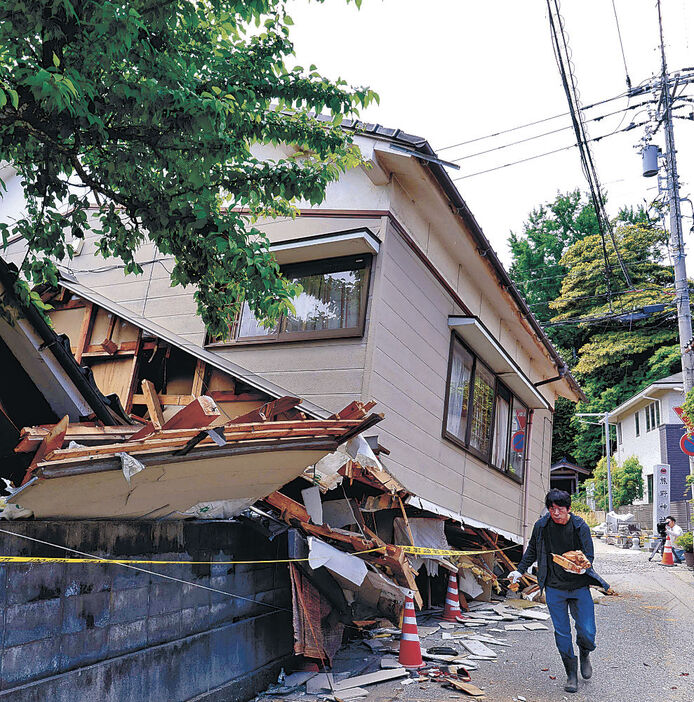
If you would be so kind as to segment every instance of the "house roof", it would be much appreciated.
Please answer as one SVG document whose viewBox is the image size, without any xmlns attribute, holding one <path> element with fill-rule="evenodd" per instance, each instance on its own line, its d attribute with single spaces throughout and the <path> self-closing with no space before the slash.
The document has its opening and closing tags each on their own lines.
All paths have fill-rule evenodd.
<svg viewBox="0 0 694 702">
<path fill-rule="evenodd" d="M 563 458 L 551 465 L 550 471 L 553 472 L 561 470 L 571 470 L 588 476 L 591 472 L 590 470 L 570 462 L 567 458 L 563 457 Z"/>
<path fill-rule="evenodd" d="M 529 324 L 546 350 L 557 368 L 558 376 L 557 380 L 565 379 L 576 395 L 583 401 L 588 399 L 569 370 L 568 366 L 550 340 L 529 307 L 523 296 L 517 288 L 492 247 L 489 241 L 446 170 L 444 161 L 440 160 L 425 138 L 407 133 L 399 129 L 387 128 L 375 123 L 365 123 L 354 120 L 343 120 L 343 127 L 408 148 L 415 156 L 419 156 L 424 167 L 429 169 L 452 204 L 457 215 L 463 220 L 476 242 L 480 255 L 487 259 L 495 272 L 500 286 L 506 290 L 517 305 L 522 316 Z"/>
<path fill-rule="evenodd" d="M 67 336 L 57 335 L 42 316 L 36 307 L 24 304 L 14 293 L 14 284 L 18 274 L 16 267 L 8 264 L 0 257 L 0 288 L 3 292 L 3 306 L 14 308 L 17 318 L 14 324 L 6 324 L 0 328 L 0 336 L 11 348 L 25 370 L 58 414 L 65 413 L 73 417 L 92 413 L 107 426 L 129 424 L 116 396 L 105 397 L 98 388 L 89 369 L 80 366 L 72 354 Z"/>
<path fill-rule="evenodd" d="M 655 381 L 610 412 L 610 419 L 615 420 L 638 409 L 642 403 L 650 401 L 654 394 L 662 395 L 664 393 L 671 390 L 680 390 L 684 396 L 682 373 L 680 372 Z"/>
<path fill-rule="evenodd" d="M 209 365 L 233 376 L 254 388 L 262 391 L 277 399 L 292 394 L 275 384 L 248 370 L 183 338 L 146 318 L 110 300 L 72 279 L 68 278 L 66 272 L 61 272 L 61 285 L 72 292 L 122 318 L 139 328 L 161 339 L 203 361 Z M 331 414 L 317 405 L 308 401 L 302 401 L 301 410 L 313 417 L 323 419 L 328 418 Z"/>
</svg>

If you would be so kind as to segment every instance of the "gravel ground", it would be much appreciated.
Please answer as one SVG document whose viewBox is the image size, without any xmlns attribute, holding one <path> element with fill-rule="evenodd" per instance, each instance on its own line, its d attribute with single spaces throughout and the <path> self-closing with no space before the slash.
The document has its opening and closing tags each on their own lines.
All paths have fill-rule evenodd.
<svg viewBox="0 0 694 702">
<path fill-rule="evenodd" d="M 694 698 L 694 658 L 692 643 L 694 627 L 694 574 L 683 566 L 668 568 L 647 561 L 648 553 L 624 550 L 596 541 L 596 569 L 621 595 L 605 598 L 595 607 L 598 626 L 598 647 L 593 655 L 594 675 L 590 681 L 579 680 L 579 693 L 571 694 L 563 691 L 565 676 L 549 622 L 548 631 L 488 632 L 495 624 L 478 629 L 513 645 L 509 648 L 494 647 L 499 657 L 495 662 L 480 661 L 478 670 L 471 673 L 473 683 L 485 690 L 487 701 L 512 702 L 522 696 L 528 702 L 553 702 L 558 699 L 576 702 L 692 702 Z M 403 686 L 394 681 L 371 686 L 367 702 L 426 702 L 430 700 L 474 699 L 433 682 L 415 683 Z M 380 656 L 371 655 L 363 644 L 353 644 L 342 649 L 334 662 L 334 671 L 352 670 L 354 675 L 379 669 Z M 442 640 L 440 631 L 421 640 L 423 648 L 456 642 Z M 283 699 L 307 702 L 318 698 L 296 693 Z M 419 626 L 435 624 L 436 618 L 418 615 Z"/>
</svg>

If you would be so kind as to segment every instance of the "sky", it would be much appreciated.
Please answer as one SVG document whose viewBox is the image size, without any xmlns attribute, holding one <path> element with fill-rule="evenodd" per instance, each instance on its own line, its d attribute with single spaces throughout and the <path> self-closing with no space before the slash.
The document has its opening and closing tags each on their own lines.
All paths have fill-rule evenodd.
<svg viewBox="0 0 694 702">
<path fill-rule="evenodd" d="M 326 77 L 346 79 L 351 85 L 367 85 L 377 92 L 381 100 L 361 112 L 360 118 L 425 137 L 442 159 L 459 159 L 460 171 L 448 170 L 459 189 L 501 259 L 510 265 L 509 231 L 520 233 L 529 212 L 564 191 L 587 188 L 576 148 L 484 174 L 478 172 L 576 143 L 571 129 L 501 149 L 496 147 L 571 125 L 568 116 L 454 148 L 446 147 L 568 112 L 567 103 L 552 49 L 545 0 L 428 0 L 364 0 L 360 9 L 344 0 L 289 0 L 288 10 L 294 22 L 292 32 L 297 64 L 308 67 L 313 62 Z M 585 106 L 626 93 L 625 68 L 615 20 L 615 8 L 619 21 L 627 69 L 634 87 L 661 71 L 656 0 L 564 0 L 561 6 L 581 102 Z M 638 149 L 645 128 L 638 127 L 591 144 L 600 180 L 608 194 L 608 213 L 613 216 L 621 206 L 650 202 L 658 195 L 656 178 L 643 178 Z M 671 72 L 694 65 L 694 3 L 689 0 L 662 0 L 668 67 Z M 649 119 L 644 106 L 625 113 L 624 108 L 642 103 L 645 97 L 621 98 L 585 111 L 587 120 L 621 110 L 618 114 L 587 123 L 587 132 L 592 139 Z M 694 190 L 694 121 L 676 119 L 675 132 L 683 197 Z M 683 204 L 685 233 L 692 227 L 691 206 Z M 688 232 L 684 240 L 691 252 L 694 240 Z M 692 114 L 693 102 L 676 114 Z M 694 83 L 684 91 L 694 97 Z M 662 146 L 661 132 L 653 140 Z M 689 258 L 689 272 L 694 271 L 694 261 Z M 492 153 L 469 156 L 491 149 Z"/>
</svg>

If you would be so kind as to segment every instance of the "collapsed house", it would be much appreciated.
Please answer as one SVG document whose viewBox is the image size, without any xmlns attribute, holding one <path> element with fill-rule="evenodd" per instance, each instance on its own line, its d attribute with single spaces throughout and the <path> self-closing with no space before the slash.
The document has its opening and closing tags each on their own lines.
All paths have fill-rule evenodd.
<svg viewBox="0 0 694 702">
<path fill-rule="evenodd" d="M 22 427 L 14 455 L 30 457 L 21 485 L 8 500 L 17 508 L 38 518 L 91 519 L 95 518 L 144 519 L 232 518 L 253 506 L 255 514 L 280 520 L 296 529 L 288 556 L 300 560 L 292 571 L 297 652 L 309 657 L 329 659 L 341 643 L 344 622 L 379 614 L 397 622 L 406 592 L 412 591 L 419 606 L 441 601 L 444 581 L 438 572 L 460 572 L 464 590 L 471 597 L 486 596 L 499 589 L 496 559 L 511 566 L 506 554 L 407 557 L 406 547 L 493 551 L 504 539 L 427 509 L 428 503 L 409 492 L 379 461 L 390 453 L 373 435 L 363 438 L 383 417 L 370 411 L 375 404 L 355 401 L 330 416 L 245 372 L 242 378 L 233 364 L 191 347 L 182 339 L 66 280 L 63 287 L 42 292 L 55 331 L 61 333 L 70 349 L 130 423 L 111 426 L 99 421 L 95 414 L 71 422 L 67 416 L 57 423 Z M 325 611 L 339 611 L 343 624 L 333 621 L 320 646 L 308 639 L 309 619 L 321 620 L 321 602 Z M 299 605 L 307 599 L 318 604 L 311 615 Z"/>
<path fill-rule="evenodd" d="M 12 502 L 45 517 L 181 520 L 209 516 L 254 518 L 271 532 L 286 530 L 291 585 L 294 653 L 329 662 L 350 623 L 379 614 L 397 620 L 406 590 L 421 607 L 443 603 L 448 572 L 458 573 L 463 598 L 489 599 L 518 554 L 549 485 L 553 404 L 559 396 L 578 401 L 583 394 L 518 292 L 442 164 L 424 139 L 375 125 L 349 124 L 366 162 L 329 187 L 326 200 L 318 208 L 301 202 L 297 219 L 260 222 L 283 273 L 305 290 L 294 302 L 296 312 L 265 330 L 245 305 L 224 339 L 208 339 L 190 288 L 170 287 L 170 259 L 147 243 L 135 256 L 145 275 L 124 277 L 121 264 L 98 258 L 94 232 L 80 242 L 74 260 L 61 262 L 60 288 L 40 291 L 56 331 L 67 336 L 74 356 L 122 411 L 123 425 L 113 428 L 94 415 L 78 422 L 26 422 L 16 447 L 28 465 Z M 293 146 L 264 147 L 267 159 L 292 155 Z M 11 242 L 5 255 L 13 261 L 23 256 L 22 241 Z"/>
</svg>

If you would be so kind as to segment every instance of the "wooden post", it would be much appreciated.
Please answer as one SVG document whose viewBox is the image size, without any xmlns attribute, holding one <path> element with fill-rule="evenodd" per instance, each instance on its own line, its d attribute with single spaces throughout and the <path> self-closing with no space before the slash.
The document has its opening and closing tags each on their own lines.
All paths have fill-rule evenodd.
<svg viewBox="0 0 694 702">
<path fill-rule="evenodd" d="M 142 381 L 142 388 L 149 414 L 150 420 L 154 426 L 155 429 L 160 430 L 164 424 L 164 419 L 160 401 L 155 389 L 154 384 L 150 381 L 146 379 Z"/>
</svg>

